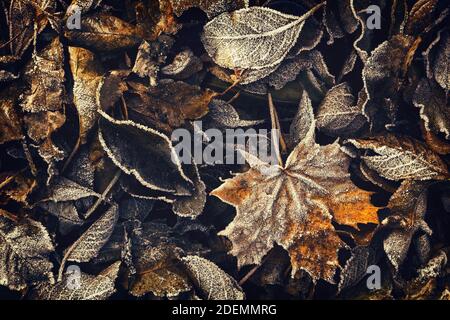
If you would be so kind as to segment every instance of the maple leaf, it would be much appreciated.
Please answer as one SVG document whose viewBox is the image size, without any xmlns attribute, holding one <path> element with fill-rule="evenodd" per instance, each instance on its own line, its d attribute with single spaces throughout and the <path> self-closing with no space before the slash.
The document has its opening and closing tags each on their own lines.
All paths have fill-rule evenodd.
<svg viewBox="0 0 450 320">
<path fill-rule="evenodd" d="M 307 270 L 315 280 L 322 278 L 333 283 L 333 276 L 338 265 L 338 250 L 345 246 L 344 242 L 339 238 L 332 224 L 332 219 L 339 223 L 357 228 L 359 223 L 377 223 L 377 208 L 370 204 L 371 193 L 357 188 L 350 179 L 348 168 L 350 161 L 349 157 L 341 151 L 338 142 L 322 147 L 314 141 L 314 122 L 312 122 L 307 136 L 297 145 L 289 156 L 285 166 L 262 164 L 255 165 L 248 171 L 225 181 L 222 185 L 211 193 L 223 201 L 236 207 L 237 213 L 235 218 L 220 235 L 228 236 L 234 246 L 230 252 L 238 258 L 238 265 L 259 264 L 263 256 L 277 243 L 286 249 L 291 257 L 292 276 L 300 269 Z"/>
</svg>

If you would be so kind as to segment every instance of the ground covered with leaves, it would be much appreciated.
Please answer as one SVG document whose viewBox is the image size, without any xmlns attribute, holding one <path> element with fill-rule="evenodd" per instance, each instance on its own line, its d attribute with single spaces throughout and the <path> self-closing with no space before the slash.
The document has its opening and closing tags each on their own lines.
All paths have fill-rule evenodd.
<svg viewBox="0 0 450 320">
<path fill-rule="evenodd" d="M 450 148 L 449 69 L 450 41 L 448 2 L 441 0 L 328 0 L 237 0 L 0 0 L 0 298 L 59 299 L 449 299 L 450 206 L 449 161 Z M 269 164 L 240 150 L 247 157 L 246 165 L 180 161 L 170 137 L 180 127 L 201 135 L 204 148 L 211 139 L 207 129 L 281 129 L 281 136 L 268 135 L 266 139 L 277 139 L 277 165 Z M 366 287 L 368 266 L 379 267 L 381 278 L 380 288 Z M 381 8 L 380 28 L 369 28 L 370 4 Z M 80 13 L 80 28 L 65 23 Z"/>
</svg>

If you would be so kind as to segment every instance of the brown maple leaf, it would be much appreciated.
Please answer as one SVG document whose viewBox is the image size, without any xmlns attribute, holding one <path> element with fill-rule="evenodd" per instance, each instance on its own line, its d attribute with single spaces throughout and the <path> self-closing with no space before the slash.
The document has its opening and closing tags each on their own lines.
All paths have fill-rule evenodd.
<svg viewBox="0 0 450 320">
<path fill-rule="evenodd" d="M 285 166 L 263 164 L 251 165 L 251 169 L 225 181 L 220 187 L 212 191 L 212 195 L 217 196 L 223 201 L 236 207 L 237 215 L 231 224 L 219 234 L 226 236 L 232 241 L 233 247 L 231 253 L 237 257 L 239 266 L 250 264 L 259 264 L 263 256 L 277 243 L 289 251 L 292 267 L 292 276 L 300 269 L 307 270 L 314 280 L 321 278 L 333 283 L 333 276 L 338 266 L 338 250 L 345 246 L 344 242 L 339 238 L 332 224 L 333 217 L 337 223 L 359 228 L 357 224 L 378 223 L 377 208 L 370 204 L 371 193 L 358 188 L 352 183 L 348 170 L 350 159 L 340 148 L 338 142 L 323 147 L 315 142 L 313 121 L 306 136 L 294 149 L 288 158 Z"/>
</svg>

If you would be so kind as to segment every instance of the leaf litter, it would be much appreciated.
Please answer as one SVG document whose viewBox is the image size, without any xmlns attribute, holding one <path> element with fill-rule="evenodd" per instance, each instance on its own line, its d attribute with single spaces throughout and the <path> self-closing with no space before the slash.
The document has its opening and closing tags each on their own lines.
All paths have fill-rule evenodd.
<svg viewBox="0 0 450 320">
<path fill-rule="evenodd" d="M 449 299 L 448 255 L 450 251 L 449 216 L 450 109 L 449 104 L 449 12 L 443 0 L 398 1 L 389 6 L 382 1 L 373 1 L 387 13 L 377 31 L 368 27 L 368 1 L 299 1 L 157 0 L 105 1 L 5 0 L 0 15 L 1 33 L 0 46 L 0 287 L 7 298 L 20 290 L 26 299 L 260 299 L 284 297 L 291 299 Z M 279 130 L 279 135 L 260 135 L 275 145 L 276 165 L 254 156 L 234 140 L 223 145 L 245 156 L 245 164 L 205 163 L 193 152 L 180 156 L 171 135 L 182 129 L 194 138 L 200 132 L 200 148 L 231 130 Z M 382 287 L 373 291 L 366 286 L 367 269 L 375 264 L 382 270 Z M 69 28 L 65 21 L 80 9 L 80 28 Z M 68 285 L 74 280 L 73 267 L 78 268 L 75 288 Z"/>
</svg>

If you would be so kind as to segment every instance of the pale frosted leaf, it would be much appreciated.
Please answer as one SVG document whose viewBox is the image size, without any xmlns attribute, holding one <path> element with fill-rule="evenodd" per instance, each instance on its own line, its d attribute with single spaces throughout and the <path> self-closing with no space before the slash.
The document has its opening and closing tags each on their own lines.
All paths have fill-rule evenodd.
<svg viewBox="0 0 450 320">
<path fill-rule="evenodd" d="M 97 220 L 69 247 L 65 250 L 63 262 L 67 261 L 88 262 L 97 256 L 103 246 L 109 239 L 113 231 L 118 218 L 119 213 L 117 205 L 111 205 L 109 209 Z M 62 267 L 64 267 L 64 263 L 62 263 Z"/>
<path fill-rule="evenodd" d="M 415 39 L 409 36 L 401 35 L 397 35 L 383 42 L 377 48 L 373 50 L 364 67 L 362 75 L 365 89 L 367 96 L 367 101 L 363 106 L 364 115 L 370 120 L 371 126 L 376 129 L 392 124 L 396 121 L 397 104 L 396 102 L 399 89 L 402 84 L 401 77 L 408 66 L 408 59 L 411 48 L 414 48 Z"/>
<path fill-rule="evenodd" d="M 318 129 L 328 134 L 335 135 L 341 135 L 354 133 L 360 129 L 365 124 L 365 118 L 359 105 L 355 104 L 355 100 L 350 87 L 347 83 L 342 83 L 330 89 L 321 103 L 318 108 L 316 117 Z"/>
<path fill-rule="evenodd" d="M 27 218 L 17 223 L 7 218 L 0 214 L 0 285 L 6 286 L 13 290 L 21 290 L 40 281 L 54 282 L 52 270 L 53 266 L 49 259 L 54 250 L 51 238 L 43 225 L 39 222 Z"/>
<path fill-rule="evenodd" d="M 208 54 L 220 66 L 232 69 L 260 69 L 269 68 L 277 65 L 282 62 L 290 50 L 295 44 L 306 19 L 313 14 L 318 8 L 317 6 L 304 15 L 300 17 L 285 14 L 268 8 L 260 7 L 250 7 L 230 13 L 226 12 L 215 18 L 204 27 L 204 31 L 202 35 L 202 41 Z"/>
<path fill-rule="evenodd" d="M 450 88 L 450 35 L 448 31 L 442 35 L 442 39 L 438 48 L 437 49 L 438 51 L 434 62 L 433 69 L 435 79 L 444 90 L 448 91 Z"/>
<path fill-rule="evenodd" d="M 41 10 L 52 12 L 54 8 L 55 2 L 46 0 L 36 0 L 31 3 L 21 0 L 11 0 L 9 8 L 9 31 L 10 41 L 9 45 L 13 56 L 17 57 L 21 57 L 25 52 L 32 42 L 35 35 L 37 35 L 42 32 L 48 23 L 47 17 L 41 14 Z"/>
<path fill-rule="evenodd" d="M 374 151 L 377 155 L 369 156 L 361 156 L 368 167 L 376 171 L 383 177 L 387 179 L 394 180 L 413 179 L 417 180 L 444 179 L 448 178 L 448 170 L 446 164 L 441 160 L 439 156 L 432 151 L 425 145 L 421 142 L 408 137 L 399 137 L 390 135 L 371 138 L 367 140 L 349 140 L 350 143 L 361 149 L 366 149 Z"/>
<path fill-rule="evenodd" d="M 406 284 L 406 289 L 407 295 L 406 299 L 412 300 L 416 300 L 433 299 L 434 297 L 433 293 L 436 291 L 437 284 L 436 283 L 440 278 L 445 276 L 446 272 L 445 267 L 448 261 L 447 253 L 443 250 L 439 250 L 434 257 L 429 260 L 424 266 L 417 271 L 417 276 L 411 280 Z"/>
<path fill-rule="evenodd" d="M 204 298 L 208 300 L 244 300 L 244 294 L 238 283 L 215 264 L 208 260 L 198 256 L 188 256 L 182 259 L 194 282 L 201 292 Z"/>
<path fill-rule="evenodd" d="M 313 108 L 307 92 L 303 91 L 302 95 L 297 112 L 290 126 L 290 140 L 291 144 L 295 146 L 302 140 L 306 137 L 311 127 L 315 127 L 315 121 L 314 117 Z"/>
<path fill-rule="evenodd" d="M 0 100 L 0 144 L 7 142 L 23 139 L 23 135 L 20 123 L 19 118 L 14 108 L 14 102 L 7 98 Z"/>
<path fill-rule="evenodd" d="M 205 206 L 207 194 L 206 193 L 206 187 L 204 183 L 201 178 L 196 165 L 194 164 L 186 165 L 184 166 L 184 170 L 189 178 L 193 181 L 194 189 L 191 196 L 181 196 L 176 198 L 173 203 L 172 208 L 174 212 L 178 215 L 182 217 L 188 217 L 194 219 L 202 213 Z"/>
<path fill-rule="evenodd" d="M 309 51 L 303 52 L 292 58 L 286 58 L 277 68 L 268 68 L 271 70 L 262 69 L 243 73 L 245 75 L 240 83 L 244 84 L 243 89 L 250 92 L 260 94 L 266 94 L 271 86 L 272 87 L 277 90 L 281 89 L 288 83 L 294 81 L 301 72 L 310 70 L 326 83 L 327 85 L 332 86 L 335 82 L 334 76 L 330 72 L 321 53 L 317 50 L 313 50 Z M 268 76 L 266 71 L 270 71 Z"/>
<path fill-rule="evenodd" d="M 111 296 L 115 291 L 115 281 L 118 275 L 121 262 L 119 261 L 106 268 L 99 274 L 95 276 L 81 272 L 79 280 L 79 287 L 69 285 L 69 282 L 74 275 L 70 274 L 65 274 L 62 281 L 52 285 L 46 284 L 40 284 L 34 288 L 31 294 L 31 298 L 37 300 L 105 300 Z"/>
<path fill-rule="evenodd" d="M 361 281 L 367 273 L 367 269 L 369 265 L 373 264 L 373 250 L 368 246 L 358 246 L 353 248 L 351 252 L 351 257 L 347 261 L 341 273 L 338 287 L 339 291 L 349 288 Z"/>
<path fill-rule="evenodd" d="M 71 201 L 63 202 L 54 202 L 50 201 L 48 202 L 43 202 L 39 204 L 39 207 L 45 210 L 51 214 L 57 217 L 59 222 L 59 230 L 62 235 L 67 235 L 74 227 L 78 227 L 82 225 L 84 221 L 80 217 L 77 209 L 75 205 Z"/>
<path fill-rule="evenodd" d="M 166 296 L 173 297 L 183 292 L 190 290 L 191 286 L 185 272 L 180 268 L 178 259 L 185 252 L 181 247 L 187 245 L 178 240 L 171 229 L 163 224 L 151 223 L 134 226 L 131 232 L 132 252 L 132 258 L 136 271 L 136 278 L 130 282 L 130 293 L 135 296 L 142 296 L 148 293 L 152 293 L 157 296 L 162 297 Z"/>
<path fill-rule="evenodd" d="M 166 66 L 161 69 L 162 74 L 171 77 L 175 79 L 186 79 L 203 69 L 203 63 L 200 58 L 194 55 L 194 53 L 189 49 L 185 49 L 176 55 L 172 63 Z"/>
</svg>

